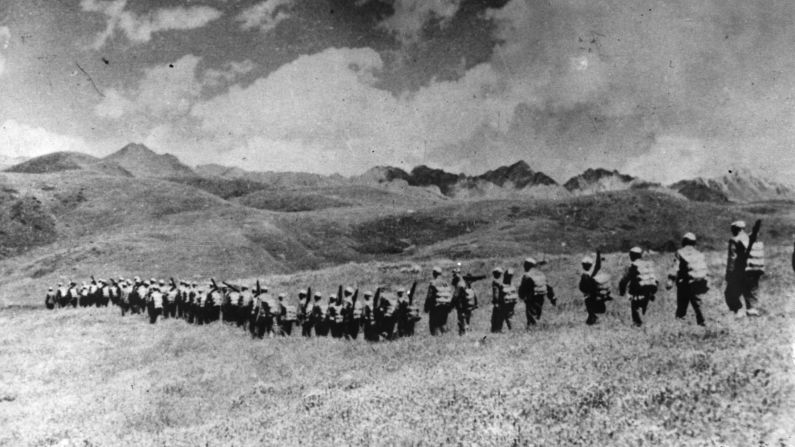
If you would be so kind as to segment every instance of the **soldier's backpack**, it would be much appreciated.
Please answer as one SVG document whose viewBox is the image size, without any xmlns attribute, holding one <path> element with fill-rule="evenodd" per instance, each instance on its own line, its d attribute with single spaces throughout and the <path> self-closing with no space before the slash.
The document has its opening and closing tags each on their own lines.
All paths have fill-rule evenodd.
<svg viewBox="0 0 795 447">
<path fill-rule="evenodd" d="M 532 269 L 526 273 L 529 278 L 533 280 L 533 296 L 547 295 L 547 279 L 543 272 L 536 269 Z"/>
<path fill-rule="evenodd" d="M 600 272 L 593 276 L 594 293 L 598 296 L 604 299 L 609 298 L 611 294 L 610 289 L 610 285 L 611 277 L 608 273 L 600 271 Z"/>
<path fill-rule="evenodd" d="M 415 305 L 410 305 L 407 309 L 407 316 L 410 321 L 419 321 L 421 318 L 421 311 L 419 306 Z"/>
<path fill-rule="evenodd" d="M 501 291 L 502 299 L 503 304 L 509 304 L 516 303 L 518 299 L 518 293 L 515 286 L 508 284 L 504 284 Z"/>
<path fill-rule="evenodd" d="M 750 248 L 747 259 L 745 271 L 750 272 L 764 272 L 765 266 L 765 262 L 764 243 L 760 241 L 756 241 Z"/>
<path fill-rule="evenodd" d="M 683 278 L 690 287 L 692 292 L 697 293 L 705 293 L 708 289 L 707 279 L 708 275 L 708 269 L 705 255 L 691 246 L 686 246 L 678 251 L 680 262 L 685 263 L 686 278 Z"/>
<path fill-rule="evenodd" d="M 351 315 L 353 320 L 359 320 L 362 318 L 363 312 L 363 307 L 360 302 L 357 302 L 354 306 L 353 304 Z"/>
<path fill-rule="evenodd" d="M 650 261 L 640 259 L 632 262 L 632 268 L 635 269 L 635 275 L 629 286 L 629 293 L 634 296 L 648 296 L 656 294 L 658 290 L 658 281 L 655 270 L 654 264 Z"/>
<path fill-rule="evenodd" d="M 467 309 L 471 309 L 475 308 L 477 304 L 477 297 L 474 290 L 472 288 L 468 288 L 464 290 L 464 303 Z"/>
<path fill-rule="evenodd" d="M 445 306 L 451 305 L 453 296 L 453 291 L 451 286 L 447 285 L 436 287 L 435 305 L 440 307 Z"/>
<path fill-rule="evenodd" d="M 285 312 L 284 315 L 284 320 L 288 322 L 292 322 L 297 321 L 298 317 L 297 316 L 297 310 L 296 306 L 288 304 L 289 305 L 284 305 Z"/>
<path fill-rule="evenodd" d="M 383 295 L 381 299 L 383 314 L 383 316 L 388 318 L 393 316 L 395 312 L 397 305 L 397 300 L 391 297 L 383 297 Z"/>
</svg>

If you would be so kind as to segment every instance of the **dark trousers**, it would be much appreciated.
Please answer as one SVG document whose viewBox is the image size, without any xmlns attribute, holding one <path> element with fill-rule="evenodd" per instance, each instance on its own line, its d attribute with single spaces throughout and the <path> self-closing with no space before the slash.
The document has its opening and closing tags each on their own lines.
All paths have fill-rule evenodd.
<svg viewBox="0 0 795 447">
<path fill-rule="evenodd" d="M 760 274 L 755 272 L 748 272 L 743 274 L 733 275 L 727 280 L 726 287 L 724 294 L 725 301 L 730 311 L 735 312 L 743 307 L 741 296 L 744 300 L 746 309 L 751 309 L 757 307 L 758 303 L 758 298 Z"/>
<path fill-rule="evenodd" d="M 313 325 L 311 321 L 306 321 L 302 323 L 302 335 L 306 337 L 311 337 L 312 333 L 312 329 Z"/>
<path fill-rule="evenodd" d="M 359 319 L 351 319 L 346 322 L 346 331 L 345 335 L 346 339 L 357 339 L 360 329 L 361 324 Z"/>
<path fill-rule="evenodd" d="M 370 341 L 379 341 L 379 333 L 378 326 L 376 322 L 371 320 L 372 321 L 365 321 L 363 325 L 364 332 L 364 336 L 365 340 Z"/>
<path fill-rule="evenodd" d="M 513 325 L 512 320 L 515 309 L 515 303 L 504 303 L 502 304 L 493 306 L 491 320 L 491 333 L 501 333 L 504 324 L 510 331 Z"/>
<path fill-rule="evenodd" d="M 388 340 L 392 340 L 395 338 L 395 334 L 396 318 L 393 313 L 393 315 L 388 317 L 384 316 L 380 323 L 380 331 L 384 338 Z"/>
<path fill-rule="evenodd" d="M 289 336 L 292 334 L 293 322 L 291 321 L 282 321 L 280 322 L 281 334 L 283 336 Z"/>
<path fill-rule="evenodd" d="M 398 317 L 397 327 L 398 337 L 404 337 L 413 336 L 415 329 L 415 324 L 416 322 L 407 315 Z"/>
<path fill-rule="evenodd" d="M 469 308 L 458 308 L 457 311 L 458 327 L 459 335 L 464 335 L 470 331 L 470 325 L 472 313 L 473 309 Z"/>
<path fill-rule="evenodd" d="M 586 322 L 587 325 L 592 325 L 598 322 L 598 318 L 597 314 L 602 314 L 606 312 L 606 308 L 604 300 L 599 297 L 585 297 L 585 305 L 588 316 Z"/>
<path fill-rule="evenodd" d="M 334 321 L 330 323 L 330 333 L 333 338 L 342 338 L 345 334 L 345 326 L 343 322 Z"/>
<path fill-rule="evenodd" d="M 696 318 L 697 325 L 704 325 L 704 318 L 701 309 L 701 303 L 703 294 L 694 293 L 687 285 L 679 284 L 677 287 L 677 299 L 676 318 L 684 318 L 687 313 L 688 305 L 692 305 Z"/>
<path fill-rule="evenodd" d="M 447 322 L 450 310 L 450 308 L 445 306 L 435 306 L 429 310 L 429 327 L 431 335 L 440 335 L 445 333 L 448 331 Z"/>
<path fill-rule="evenodd" d="M 528 328 L 533 325 L 541 318 L 542 311 L 545 295 L 536 295 L 532 297 L 525 300 L 525 312 L 527 324 Z"/>
<path fill-rule="evenodd" d="M 641 315 L 645 315 L 649 301 L 649 297 L 630 297 L 630 301 L 632 318 L 633 324 L 640 327 L 643 323 Z"/>
<path fill-rule="evenodd" d="M 150 324 L 155 324 L 159 315 L 163 309 L 154 307 L 154 305 L 150 304 L 148 306 L 148 310 L 149 320 Z"/>
</svg>

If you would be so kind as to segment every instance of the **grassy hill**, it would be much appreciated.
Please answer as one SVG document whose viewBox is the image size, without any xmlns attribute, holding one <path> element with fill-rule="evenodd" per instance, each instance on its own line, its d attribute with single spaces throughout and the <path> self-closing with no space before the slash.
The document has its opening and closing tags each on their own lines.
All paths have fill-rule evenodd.
<svg viewBox="0 0 795 447">
<path fill-rule="evenodd" d="M 754 320 L 728 318 L 720 291 L 720 273 L 705 301 L 706 329 L 695 326 L 692 315 L 684 323 L 674 319 L 674 294 L 663 291 L 650 306 L 644 329 L 631 328 L 628 302 L 617 297 L 597 327 L 585 327 L 583 305 L 573 288 L 577 273 L 569 268 L 579 255 L 552 257 L 546 268 L 561 293 L 558 307 L 545 306 L 542 324 L 525 334 L 522 317 L 517 317 L 517 331 L 488 336 L 488 300 L 475 312 L 474 333 L 467 336 L 428 337 L 425 315 L 416 338 L 376 344 L 300 338 L 253 340 L 239 329 L 221 324 L 200 327 L 169 319 L 151 327 L 143 317 L 122 317 L 113 309 L 46 311 L 7 309 L 0 312 L 0 351 L 6 361 L 0 363 L 0 417 L 4 422 L 0 445 L 251 445 L 255 444 L 414 445 L 465 444 L 492 445 L 677 445 L 793 445 L 793 372 L 791 344 L 795 282 L 788 261 L 789 249 L 772 247 L 770 271 L 764 282 L 763 316 Z M 267 278 L 275 290 L 292 292 L 311 281 L 324 291 L 355 278 L 368 278 L 362 287 L 377 283 L 404 284 L 418 276 L 424 277 L 431 262 L 422 262 L 420 275 L 410 263 L 366 263 Z M 710 255 L 711 272 L 721 272 L 725 261 L 722 251 Z M 468 260 L 464 268 L 478 270 L 494 264 L 495 259 Z M 617 269 L 618 257 L 608 256 L 607 269 Z M 482 298 L 487 285 L 480 281 L 477 286 Z M 448 267 L 450 261 L 433 260 Z"/>
</svg>

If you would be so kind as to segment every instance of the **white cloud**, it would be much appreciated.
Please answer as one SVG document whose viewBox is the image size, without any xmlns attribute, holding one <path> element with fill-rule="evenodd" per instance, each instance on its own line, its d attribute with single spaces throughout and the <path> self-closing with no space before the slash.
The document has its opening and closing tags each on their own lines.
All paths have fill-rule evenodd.
<svg viewBox="0 0 795 447">
<path fill-rule="evenodd" d="M 204 6 L 161 8 L 140 16 L 130 11 L 125 10 L 127 0 L 114 0 L 110 1 L 92 0 L 81 0 L 82 11 L 103 13 L 107 18 L 106 28 L 97 35 L 92 45 L 93 49 L 100 49 L 113 35 L 117 29 L 121 30 L 130 41 L 138 43 L 148 42 L 154 33 L 171 30 L 186 30 L 199 28 L 221 17 L 222 12 L 212 7 Z"/>
<path fill-rule="evenodd" d="M 257 28 L 264 32 L 272 30 L 281 22 L 290 17 L 289 10 L 294 0 L 264 0 L 243 10 L 236 18 L 237 21 L 242 22 L 241 29 L 246 30 Z"/>
<path fill-rule="evenodd" d="M 9 45 L 11 39 L 11 35 L 10 28 L 6 26 L 0 26 L 0 76 L 2 76 L 5 71 L 5 57 L 3 51 L 7 49 Z"/>
<path fill-rule="evenodd" d="M 715 154 L 721 152 L 707 147 L 701 139 L 679 136 L 665 136 L 658 139 L 646 153 L 627 161 L 621 171 L 651 181 L 668 184 L 684 179 L 688 179 L 703 176 L 709 177 L 719 174 L 723 169 L 723 165 L 715 161 Z"/>
<path fill-rule="evenodd" d="M 405 43 L 412 43 L 418 41 L 425 26 L 432 19 L 438 20 L 440 26 L 445 26 L 456 14 L 460 6 L 461 0 L 396 0 L 393 5 L 394 14 L 380 23 L 379 26 L 397 35 L 399 39 Z"/>
<path fill-rule="evenodd" d="M 41 127 L 34 127 L 12 119 L 4 121 L 0 128 L 0 156 L 11 158 L 24 157 L 33 157 L 59 151 L 75 151 L 86 152 L 87 144 L 83 139 L 51 132 Z"/>
<path fill-rule="evenodd" d="M 208 69 L 203 74 L 203 84 L 213 87 L 232 82 L 239 77 L 252 71 L 257 65 L 248 59 L 241 62 L 232 61 L 225 63 L 221 69 Z"/>
<path fill-rule="evenodd" d="M 186 55 L 171 63 L 155 66 L 146 70 L 142 79 L 136 89 L 130 92 L 121 92 L 115 89 L 109 89 L 105 91 L 105 96 L 95 109 L 95 113 L 101 117 L 117 119 L 128 113 L 143 112 L 158 117 L 172 116 L 186 113 L 200 94 L 202 85 L 195 75 L 200 58 L 193 55 Z"/>
<path fill-rule="evenodd" d="M 191 112 L 208 134 L 227 138 L 221 146 L 248 153 L 262 151 L 261 156 L 247 159 L 271 160 L 270 168 L 277 169 L 286 164 L 303 164 L 303 168 L 318 172 L 356 173 L 378 163 L 405 165 L 422 161 L 426 150 L 461 141 L 482 125 L 505 128 L 515 105 L 493 70 L 486 64 L 473 67 L 458 81 L 436 82 L 414 93 L 396 97 L 388 92 L 375 87 L 375 74 L 382 69 L 383 63 L 378 53 L 371 49 L 342 49 L 330 48 L 319 53 L 300 57 L 245 88 L 234 86 L 227 93 L 196 105 Z M 289 156 L 286 148 L 298 151 Z"/>
</svg>

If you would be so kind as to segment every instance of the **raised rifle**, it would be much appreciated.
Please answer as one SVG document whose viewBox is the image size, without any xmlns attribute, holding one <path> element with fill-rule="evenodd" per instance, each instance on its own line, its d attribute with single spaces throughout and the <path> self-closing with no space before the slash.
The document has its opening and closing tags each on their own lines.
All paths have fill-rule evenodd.
<svg viewBox="0 0 795 447">
<path fill-rule="evenodd" d="M 213 290 L 218 290 L 219 288 L 214 278 L 211 278 L 211 282 Z"/>
<path fill-rule="evenodd" d="M 341 285 L 340 284 L 338 288 L 337 299 L 337 303 L 338 305 L 342 304 L 343 300 L 343 286 Z"/>
<path fill-rule="evenodd" d="M 223 284 L 234 291 L 239 293 L 240 292 L 240 288 L 224 281 L 221 283 Z"/>
<path fill-rule="evenodd" d="M 471 283 L 485 279 L 488 275 L 474 275 L 468 274 L 464 276 L 463 277 L 463 278 L 466 282 Z"/>
<path fill-rule="evenodd" d="M 408 295 L 409 301 L 409 305 L 413 305 L 413 301 L 415 296 L 417 284 L 418 284 L 417 281 L 414 281 L 411 287 Z"/>
</svg>

